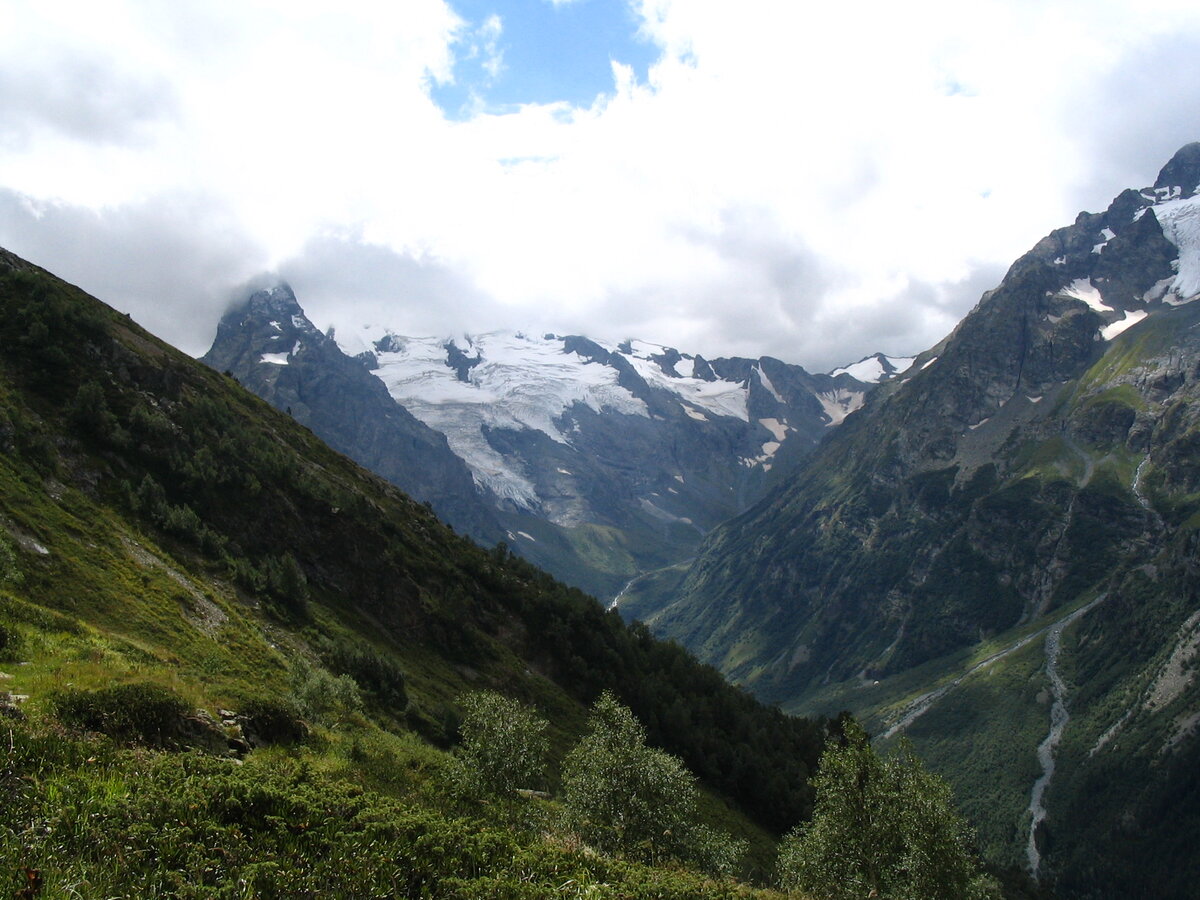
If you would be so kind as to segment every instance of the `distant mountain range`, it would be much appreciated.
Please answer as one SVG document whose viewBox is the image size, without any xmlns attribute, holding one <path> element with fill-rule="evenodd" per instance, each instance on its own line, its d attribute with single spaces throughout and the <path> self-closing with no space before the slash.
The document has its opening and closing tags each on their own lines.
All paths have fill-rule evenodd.
<svg viewBox="0 0 1200 900">
<path fill-rule="evenodd" d="M 446 520 L 487 545 L 501 541 L 554 574 L 603 598 L 613 598 L 632 578 L 688 560 L 708 530 L 747 508 L 812 450 L 828 430 L 861 406 L 868 392 L 912 363 L 876 355 L 825 376 L 773 359 L 709 359 L 633 340 L 611 347 L 581 336 L 494 333 L 456 338 L 413 338 L 377 326 L 324 334 L 309 321 L 289 286 L 281 285 L 254 295 L 224 317 L 205 363 L 226 372 L 347 454 L 430 505 Z"/>
</svg>

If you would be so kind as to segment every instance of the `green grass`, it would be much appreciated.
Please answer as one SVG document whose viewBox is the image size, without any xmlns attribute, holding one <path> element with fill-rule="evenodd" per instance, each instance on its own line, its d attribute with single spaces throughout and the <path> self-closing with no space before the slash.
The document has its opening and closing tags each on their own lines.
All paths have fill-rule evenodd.
<svg viewBox="0 0 1200 900">
<path fill-rule="evenodd" d="M 1036 640 L 962 683 L 911 725 L 906 734 L 931 769 L 944 775 L 952 785 L 962 814 L 977 827 L 982 855 L 992 864 L 1003 866 L 1023 865 L 1027 831 L 1026 812 L 1031 786 L 1040 773 L 1035 750 L 1049 727 L 1049 699 L 1044 678 L 1039 675 L 1044 658 L 1043 640 Z"/>
<path fill-rule="evenodd" d="M 10 747 L 0 747 L 0 790 L 7 812 L 0 824 L 0 856 L 11 863 L 0 875 L 0 890 L 16 891 L 26 867 L 41 874 L 41 897 L 99 896 L 244 897 L 357 896 L 520 897 L 774 897 L 771 892 L 709 878 L 682 868 L 654 869 L 593 853 L 557 825 L 557 805 L 531 801 L 529 830 L 490 817 L 487 805 L 460 806 L 447 787 L 447 755 L 410 731 L 386 731 L 362 713 L 350 714 L 331 727 L 314 724 L 304 744 L 258 748 L 241 762 L 188 752 L 157 750 L 63 729 L 61 697 L 100 698 L 115 685 L 152 684 L 184 705 L 215 710 L 238 692 L 263 687 L 227 677 L 214 687 L 189 678 L 168 659 L 11 596 L 0 594 L 0 620 L 20 633 L 20 658 L 4 665 L 13 672 L 3 688 L 31 697 L 23 706 L 25 716 L 6 723 Z M 750 870 L 765 878 L 773 862 L 774 840 L 710 795 L 702 797 L 701 820 L 752 839 Z M 136 717 L 142 707 L 133 693 L 116 710 Z"/>
<path fill-rule="evenodd" d="M 1119 336 L 1110 343 L 1103 357 L 1098 361 L 1080 378 L 1077 396 L 1089 393 L 1094 387 L 1111 383 L 1129 375 L 1138 365 L 1169 350 L 1176 340 L 1179 332 L 1193 324 L 1200 318 L 1200 313 L 1186 306 L 1162 311 L 1139 324 L 1139 327 Z"/>
<path fill-rule="evenodd" d="M 78 896 L 212 898 L 352 896 L 358 897 L 663 898 L 768 898 L 780 895 L 678 870 L 653 868 L 599 855 L 551 831 L 522 829 L 438 805 L 429 787 L 436 779 L 429 749 L 377 735 L 349 746 L 355 765 L 344 764 L 339 745 L 252 754 L 243 765 L 199 755 L 129 749 L 56 731 L 50 723 L 17 722 L 1 752 L 0 789 L 5 795 L 6 815 L 0 823 L 0 889 L 11 896 L 36 878 L 37 896 L 49 900 Z M 534 800 L 530 821 L 551 822 L 554 810 L 538 811 Z"/>
</svg>

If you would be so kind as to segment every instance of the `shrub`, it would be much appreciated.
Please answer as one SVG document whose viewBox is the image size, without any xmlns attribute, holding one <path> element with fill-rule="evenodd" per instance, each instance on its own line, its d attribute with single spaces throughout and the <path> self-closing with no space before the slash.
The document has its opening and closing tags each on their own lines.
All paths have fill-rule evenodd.
<svg viewBox="0 0 1200 900">
<path fill-rule="evenodd" d="M 408 704 L 405 674 L 394 660 L 362 642 L 339 641 L 330 644 L 320 653 L 333 670 L 340 674 L 349 675 L 363 688 L 371 693 L 376 701 L 398 715 L 406 711 Z"/>
<path fill-rule="evenodd" d="M 457 750 L 458 764 L 456 773 L 460 789 L 471 796 L 510 799 L 518 789 L 542 787 L 549 747 L 546 735 L 547 721 L 515 700 L 491 691 L 480 691 L 459 698 L 464 714 L 459 729 L 462 741 Z"/>
<path fill-rule="evenodd" d="M 813 820 L 788 834 L 781 845 L 777 866 L 781 887 L 829 900 L 853 900 L 867 896 L 883 898 L 919 897 L 925 900 L 961 900 L 991 896 L 989 883 L 980 876 L 969 829 L 956 812 L 949 787 L 943 780 L 925 770 L 907 745 L 887 759 L 876 754 L 862 728 L 852 718 L 844 724 L 845 743 L 827 748 L 814 781 L 817 793 Z"/>
<path fill-rule="evenodd" d="M 697 861 L 705 855 L 715 867 L 732 867 L 732 856 L 740 849 L 734 841 L 722 848 L 713 832 L 700 828 L 693 822 L 698 792 L 695 779 L 678 758 L 645 744 L 645 730 L 629 709 L 620 704 L 611 693 L 605 692 L 592 708 L 588 733 L 567 756 L 562 766 L 563 800 L 568 823 L 586 840 L 599 848 L 650 861 L 666 857 Z"/>
<path fill-rule="evenodd" d="M 102 387 L 96 381 L 85 381 L 79 388 L 69 410 L 70 423 L 82 431 L 108 443 L 122 445 L 128 441 L 128 435 L 119 426 L 116 418 L 108 408 Z"/>
<path fill-rule="evenodd" d="M 242 704 L 241 713 L 244 720 L 243 730 L 249 740 L 255 744 L 288 744 L 300 742 L 307 734 L 307 729 L 303 722 L 297 704 L 284 699 L 273 697 L 254 697 L 248 699 Z"/>
<path fill-rule="evenodd" d="M 0 584 L 20 585 L 23 581 L 23 577 L 17 562 L 17 558 L 12 543 L 4 533 L 0 530 Z"/>
<path fill-rule="evenodd" d="M 181 720 L 190 710 L 188 704 L 170 689 L 151 682 L 135 682 L 92 691 L 69 689 L 58 692 L 52 699 L 56 715 L 65 724 L 86 730 L 100 732 L 121 740 L 163 745 L 177 734 Z"/>
<path fill-rule="evenodd" d="M 0 621 L 0 661 L 15 661 L 18 657 L 22 646 L 21 633 L 14 627 Z"/>
<path fill-rule="evenodd" d="M 351 714 L 361 709 L 363 705 L 361 693 L 355 680 L 347 675 L 334 676 L 325 669 L 312 666 L 303 660 L 298 660 L 293 667 L 291 697 L 302 715 L 323 724 L 335 725 Z"/>
<path fill-rule="evenodd" d="M 307 578 L 294 556 L 289 552 L 279 557 L 271 557 L 266 560 L 264 567 L 266 579 L 266 588 L 270 595 L 280 603 L 285 610 L 291 613 L 302 614 L 307 610 L 308 587 Z"/>
</svg>

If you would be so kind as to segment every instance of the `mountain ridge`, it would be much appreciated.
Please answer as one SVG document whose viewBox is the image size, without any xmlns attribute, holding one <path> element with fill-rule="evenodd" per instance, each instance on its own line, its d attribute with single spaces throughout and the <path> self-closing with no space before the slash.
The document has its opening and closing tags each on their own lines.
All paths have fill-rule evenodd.
<svg viewBox="0 0 1200 900">
<path fill-rule="evenodd" d="M 850 417 L 776 491 L 714 533 L 670 596 L 632 602 L 656 632 L 679 641 L 757 694 L 794 710 L 850 707 L 885 732 L 921 697 L 940 690 L 932 710 L 904 729 L 949 778 L 984 831 L 992 861 L 1024 866 L 1026 844 L 1034 839 L 1041 877 L 1073 896 L 1116 896 L 1152 881 L 1163 896 L 1187 896 L 1183 881 L 1160 872 L 1188 867 L 1190 858 L 1148 813 L 1150 807 L 1191 822 L 1177 797 L 1188 790 L 1187 767 L 1200 751 L 1191 723 L 1200 705 L 1194 677 L 1176 678 L 1166 704 L 1131 702 L 1161 680 L 1169 659 L 1191 659 L 1189 622 L 1200 597 L 1188 560 L 1196 541 L 1197 480 L 1193 458 L 1200 405 L 1197 282 L 1200 144 L 1177 152 L 1150 188 L 1123 191 L 1103 213 L 1086 213 L 1036 243 L 943 341 L 917 356 L 908 372 L 882 385 L 866 408 Z M 1019 775 L 1036 761 L 1050 695 L 1041 643 L 1017 644 L 1026 630 L 1079 608 L 1089 611 L 1063 627 L 1059 665 L 1073 721 L 1056 743 L 1059 767 L 1045 794 L 1047 816 L 1030 837 L 1031 784 Z M 1133 822 L 1175 853 L 1118 844 L 1121 821 Z M 985 647 L 1000 641 L 1017 649 L 977 671 Z M 1104 772 L 1121 771 L 1129 793 L 1101 783 Z M 1123 739 L 1100 741 L 1110 728 Z"/>
<path fill-rule="evenodd" d="M 756 499 L 876 387 L 849 374 L 817 375 L 775 359 L 707 359 L 635 340 L 607 346 L 586 337 L 498 332 L 450 339 L 409 337 L 375 326 L 321 333 L 310 323 L 288 289 L 288 309 L 272 310 L 265 294 L 256 294 L 226 314 L 204 362 L 232 374 L 279 409 L 286 409 L 340 449 L 404 487 L 407 482 L 388 473 L 389 439 L 376 426 L 367 431 L 358 420 L 344 421 L 349 395 L 362 397 L 349 405 L 371 408 L 374 421 L 387 418 L 383 388 L 405 420 L 416 419 L 469 469 L 475 492 L 464 490 L 460 464 L 454 464 L 456 494 L 431 497 L 433 508 L 458 526 L 468 505 L 477 513 L 465 531 L 488 545 L 501 539 L 523 556 L 600 597 L 613 597 L 632 579 L 691 557 L 703 534 Z M 877 362 L 872 370 L 876 379 L 897 368 L 890 362 Z"/>
<path fill-rule="evenodd" d="M 495 543 L 504 532 L 476 496 L 470 474 L 450 450 L 443 437 L 427 428 L 402 408 L 396 406 L 366 372 L 361 362 L 347 359 L 332 340 L 315 328 L 304 315 L 289 285 L 283 284 L 251 294 L 243 308 L 222 318 L 213 346 L 202 360 L 219 371 L 237 372 L 242 383 L 257 394 L 269 393 L 279 401 L 275 405 L 318 432 L 332 445 L 423 502 L 431 502 L 445 521 L 487 543 Z"/>
</svg>

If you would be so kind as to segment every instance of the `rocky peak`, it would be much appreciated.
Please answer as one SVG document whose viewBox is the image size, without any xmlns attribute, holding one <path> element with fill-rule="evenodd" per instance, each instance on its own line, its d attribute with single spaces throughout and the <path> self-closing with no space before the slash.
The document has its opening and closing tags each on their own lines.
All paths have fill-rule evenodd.
<svg viewBox="0 0 1200 900">
<path fill-rule="evenodd" d="M 257 291 L 249 297 L 246 303 L 246 312 L 251 315 L 258 316 L 281 316 L 290 317 L 294 315 L 304 318 L 304 314 L 291 287 L 284 281 L 272 287 Z"/>
<path fill-rule="evenodd" d="M 1162 169 L 1154 185 L 1156 190 L 1178 187 L 1182 190 L 1179 196 L 1186 198 L 1195 195 L 1200 185 L 1200 142 L 1193 142 L 1182 146 Z"/>
</svg>

